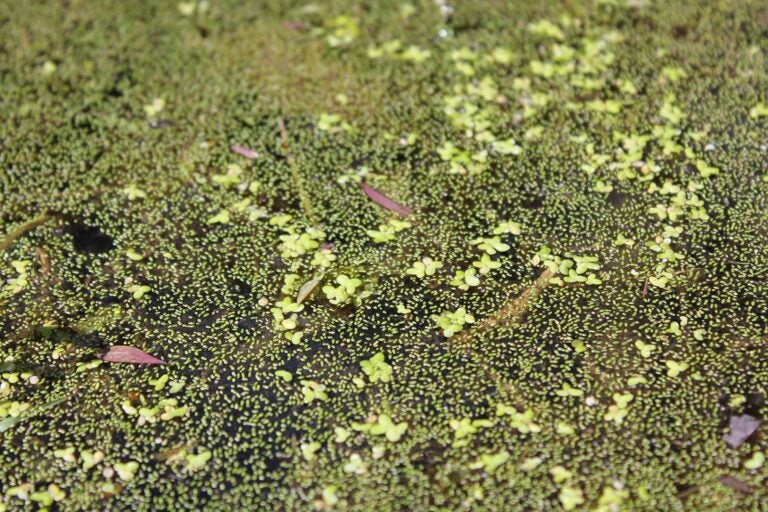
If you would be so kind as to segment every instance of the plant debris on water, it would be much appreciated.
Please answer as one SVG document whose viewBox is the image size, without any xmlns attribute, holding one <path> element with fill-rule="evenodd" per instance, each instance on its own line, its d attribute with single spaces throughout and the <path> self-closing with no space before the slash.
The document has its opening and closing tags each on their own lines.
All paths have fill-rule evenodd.
<svg viewBox="0 0 768 512">
<path fill-rule="evenodd" d="M 116 345 L 118 346 L 113 346 L 105 353 L 98 356 L 105 361 L 115 363 L 127 363 L 140 364 L 159 365 L 166 364 L 165 362 L 135 347 Z"/>
<path fill-rule="evenodd" d="M 361 183 L 360 185 L 364 193 L 374 202 L 380 206 L 401 216 L 407 216 L 412 214 L 414 212 L 409 208 L 404 206 L 389 198 L 379 191 L 364 183 Z"/>
</svg>

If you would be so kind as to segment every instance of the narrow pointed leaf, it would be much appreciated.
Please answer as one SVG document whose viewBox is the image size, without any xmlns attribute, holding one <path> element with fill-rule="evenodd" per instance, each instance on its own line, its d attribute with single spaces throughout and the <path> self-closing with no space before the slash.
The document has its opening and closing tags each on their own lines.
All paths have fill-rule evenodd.
<svg viewBox="0 0 768 512">
<path fill-rule="evenodd" d="M 115 363 L 145 364 L 156 365 L 162 365 L 167 363 L 134 347 L 117 345 L 110 348 L 108 352 L 100 356 L 104 361 Z"/>
<path fill-rule="evenodd" d="M 302 285 L 298 292 L 296 302 L 297 304 L 301 304 L 312 292 L 316 287 L 323 279 L 324 275 L 321 275 L 308 281 Z"/>
<path fill-rule="evenodd" d="M 363 191 L 373 202 L 386 209 L 403 216 L 408 216 L 412 214 L 413 210 L 405 206 L 400 204 L 384 195 L 384 194 L 364 183 L 359 183 Z"/>
<path fill-rule="evenodd" d="M 737 448 L 742 444 L 758 429 L 762 422 L 762 420 L 746 414 L 739 416 L 731 416 L 729 424 L 730 428 L 730 432 L 722 437 L 730 448 Z"/>
<path fill-rule="evenodd" d="M 232 145 L 231 148 L 232 151 L 245 157 L 250 159 L 254 159 L 258 157 L 259 153 L 252 149 L 237 145 Z"/>
<path fill-rule="evenodd" d="M 720 477 L 720 482 L 724 485 L 731 488 L 746 494 L 746 493 L 750 493 L 751 490 L 748 484 L 736 478 L 729 475 L 724 476 Z"/>
</svg>

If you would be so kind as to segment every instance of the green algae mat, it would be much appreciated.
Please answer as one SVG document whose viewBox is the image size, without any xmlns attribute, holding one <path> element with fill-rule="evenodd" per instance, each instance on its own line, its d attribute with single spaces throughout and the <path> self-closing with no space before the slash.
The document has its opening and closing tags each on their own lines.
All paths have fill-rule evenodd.
<svg viewBox="0 0 768 512">
<path fill-rule="evenodd" d="M 768 5 L 758 1 L 678 2 L 639 0 L 545 3 L 523 1 L 221 2 L 68 1 L 2 2 L 0 8 L 0 510 L 575 511 L 767 510 L 768 494 L 768 257 Z"/>
</svg>

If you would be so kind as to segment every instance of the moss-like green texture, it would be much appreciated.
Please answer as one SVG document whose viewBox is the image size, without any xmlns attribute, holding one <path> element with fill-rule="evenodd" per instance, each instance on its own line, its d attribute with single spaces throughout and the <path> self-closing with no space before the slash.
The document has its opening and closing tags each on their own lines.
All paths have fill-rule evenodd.
<svg viewBox="0 0 768 512">
<path fill-rule="evenodd" d="M 158 2 L 0 2 L 0 277 L 0 510 L 349 510 L 353 511 L 566 510 L 760 510 L 768 498 L 768 435 L 765 425 L 735 449 L 724 442 L 731 416 L 767 417 L 768 370 L 768 78 L 766 56 L 768 13 L 765 2 L 616 0 L 551 4 L 525 1 L 263 2 Z M 169 363 L 163 367 L 108 363 L 97 358 L 114 345 L 132 345 Z M 404 218 L 377 205 L 357 185 L 361 180 L 415 212 Z M 232 144 L 257 152 L 243 157 Z"/>
</svg>

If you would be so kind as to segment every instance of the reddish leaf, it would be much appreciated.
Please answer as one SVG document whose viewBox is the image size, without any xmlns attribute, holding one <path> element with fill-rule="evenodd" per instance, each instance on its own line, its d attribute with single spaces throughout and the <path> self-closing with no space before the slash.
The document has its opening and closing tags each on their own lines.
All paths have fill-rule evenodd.
<svg viewBox="0 0 768 512">
<path fill-rule="evenodd" d="M 758 429 L 762 422 L 763 421 L 746 414 L 739 416 L 731 416 L 729 424 L 731 432 L 723 436 L 723 438 L 730 448 L 737 448 L 742 444 Z"/>
<path fill-rule="evenodd" d="M 284 20 L 281 24 L 283 28 L 287 30 L 298 31 L 303 31 L 307 30 L 306 25 L 300 22 Z"/>
<path fill-rule="evenodd" d="M 153 365 L 163 365 L 167 363 L 134 347 L 117 345 L 110 348 L 108 352 L 99 356 L 105 361 L 115 363 L 148 364 Z"/>
<path fill-rule="evenodd" d="M 252 149 L 237 145 L 232 145 L 231 148 L 232 151 L 245 157 L 250 159 L 254 159 L 258 157 L 259 153 Z"/>
<path fill-rule="evenodd" d="M 364 193 L 373 201 L 380 206 L 386 209 L 396 213 L 402 216 L 407 216 L 412 214 L 413 210 L 392 200 L 377 190 L 364 183 L 359 183 Z"/>
<path fill-rule="evenodd" d="M 720 478 L 720 482 L 724 485 L 731 488 L 744 493 L 750 493 L 750 486 L 746 483 L 738 479 L 728 475 L 727 475 Z"/>
</svg>

